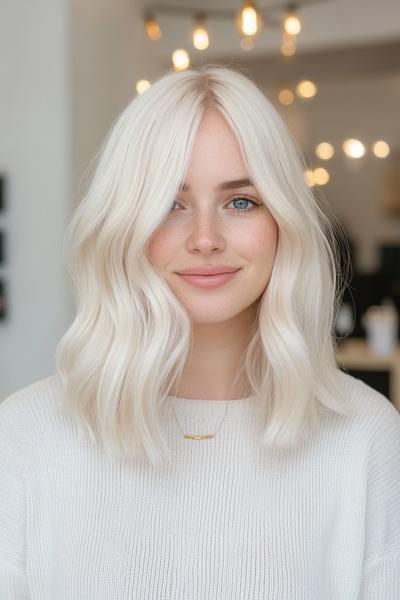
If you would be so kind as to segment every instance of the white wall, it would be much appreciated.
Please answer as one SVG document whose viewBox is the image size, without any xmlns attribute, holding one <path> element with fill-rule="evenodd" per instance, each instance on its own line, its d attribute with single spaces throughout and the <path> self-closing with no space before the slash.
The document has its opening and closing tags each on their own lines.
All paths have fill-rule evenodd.
<svg viewBox="0 0 400 600">
<path fill-rule="evenodd" d="M 54 352 L 56 344 L 73 318 L 73 299 L 62 253 L 62 242 L 72 209 L 79 200 L 79 190 L 82 174 L 116 116 L 135 94 L 135 81 L 143 76 L 154 80 L 158 75 L 157 61 L 153 59 L 151 43 L 146 40 L 141 19 L 133 3 L 127 0 L 86 2 L 62 0 L 38 0 L 24 3 L 2 0 L 0 19 L 0 74 L 1 78 L 0 111 L 0 170 L 7 175 L 7 210 L 0 218 L 0 227 L 7 232 L 7 261 L 0 271 L 8 286 L 8 318 L 0 323 L 0 400 L 12 392 L 54 372 Z"/>
<path fill-rule="evenodd" d="M 0 393 L 3 397 L 15 389 L 47 374 L 52 368 L 52 352 L 57 339 L 65 326 L 70 302 L 67 291 L 61 256 L 61 240 L 66 221 L 70 184 L 70 138 L 68 74 L 68 23 L 65 0 L 22 2 L 8 0 L 1 3 L 0 63 L 2 88 L 0 112 L 0 167 L 7 179 L 7 211 L 1 216 L 1 225 L 7 236 L 7 262 L 0 272 L 6 281 L 8 294 L 7 321 L 0 321 Z"/>
<path fill-rule="evenodd" d="M 97 0 L 89 3 L 85 0 L 72 0 L 71 52 L 72 70 L 71 77 L 72 119 L 74 134 L 72 138 L 72 171 L 74 204 L 80 199 L 83 189 L 83 177 L 90 161 L 98 150 L 103 138 L 123 108 L 136 96 L 135 84 L 137 80 L 144 78 L 154 81 L 159 75 L 162 68 L 161 62 L 157 54 L 157 45 L 146 38 L 141 14 L 135 0 Z"/>
</svg>

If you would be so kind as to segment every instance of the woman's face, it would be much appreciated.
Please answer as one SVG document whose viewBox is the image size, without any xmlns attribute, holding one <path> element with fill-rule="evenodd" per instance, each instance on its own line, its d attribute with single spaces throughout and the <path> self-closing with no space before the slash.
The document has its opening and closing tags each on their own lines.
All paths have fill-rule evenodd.
<svg viewBox="0 0 400 600">
<path fill-rule="evenodd" d="M 254 187 L 247 185 L 219 191 L 218 185 L 228 181 L 249 178 L 232 132 L 220 113 L 214 108 L 208 108 L 203 116 L 193 148 L 185 183 L 186 188 L 176 199 L 168 216 L 152 237 L 149 244 L 149 259 L 161 274 L 174 294 L 185 307 L 192 321 L 198 323 L 215 323 L 234 318 L 251 307 L 262 294 L 268 285 L 275 259 L 278 234 L 277 224 Z M 183 270 L 220 265 L 228 265 L 238 270 L 234 277 L 222 285 L 210 288 L 197 287 L 177 274 Z"/>
</svg>

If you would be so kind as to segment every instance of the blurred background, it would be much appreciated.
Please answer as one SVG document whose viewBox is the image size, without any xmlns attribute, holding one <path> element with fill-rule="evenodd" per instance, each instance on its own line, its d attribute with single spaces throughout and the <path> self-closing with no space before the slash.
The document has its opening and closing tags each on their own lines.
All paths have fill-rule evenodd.
<svg viewBox="0 0 400 600">
<path fill-rule="evenodd" d="M 279 111 L 307 159 L 306 181 L 320 199 L 328 205 L 345 231 L 351 252 L 351 276 L 336 323 L 338 363 L 345 369 L 385 394 L 400 409 L 400 357 L 399 342 L 400 274 L 400 0 L 307 0 L 291 3 L 278 1 L 242 2 L 238 0 L 106 0 L 38 0 L 34 2 L 2 1 L 0 9 L 0 73 L 1 77 L 0 144 L 0 400 L 17 390 L 54 372 L 54 352 L 57 343 L 73 319 L 73 296 L 64 262 L 62 244 L 68 222 L 90 178 L 92 162 L 112 124 L 126 105 L 168 69 L 179 70 L 211 61 L 240 69 L 256 80 Z"/>
</svg>

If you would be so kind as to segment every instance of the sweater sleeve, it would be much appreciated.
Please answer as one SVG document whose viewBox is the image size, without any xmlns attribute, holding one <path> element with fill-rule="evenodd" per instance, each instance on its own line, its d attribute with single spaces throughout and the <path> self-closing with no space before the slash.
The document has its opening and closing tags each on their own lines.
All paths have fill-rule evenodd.
<svg viewBox="0 0 400 600">
<path fill-rule="evenodd" d="M 367 488 L 366 509 L 365 548 L 362 582 L 359 600 L 396 600 L 400 599 L 400 414 L 386 398 L 378 417 L 374 423 L 375 431 L 369 463 Z"/>
<path fill-rule="evenodd" d="M 12 418 L 13 410 L 9 411 L 9 400 L 4 400 L 0 405 L 0 598 L 10 600 L 27 600 L 25 569 L 25 489 L 22 465 L 22 459 L 18 442 L 18 434 Z"/>
</svg>

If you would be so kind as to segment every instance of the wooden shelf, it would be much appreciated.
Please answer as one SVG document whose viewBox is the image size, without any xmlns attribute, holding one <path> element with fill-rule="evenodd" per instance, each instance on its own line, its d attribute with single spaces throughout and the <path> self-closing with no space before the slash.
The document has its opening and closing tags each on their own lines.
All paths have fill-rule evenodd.
<svg viewBox="0 0 400 600">
<path fill-rule="evenodd" d="M 337 345 L 336 354 L 338 364 L 346 369 L 356 369 L 374 371 L 388 371 L 390 375 L 390 399 L 400 412 L 400 343 L 398 343 L 395 349 L 391 354 L 385 355 L 378 354 L 371 351 L 365 339 L 359 338 L 349 338 Z"/>
</svg>

